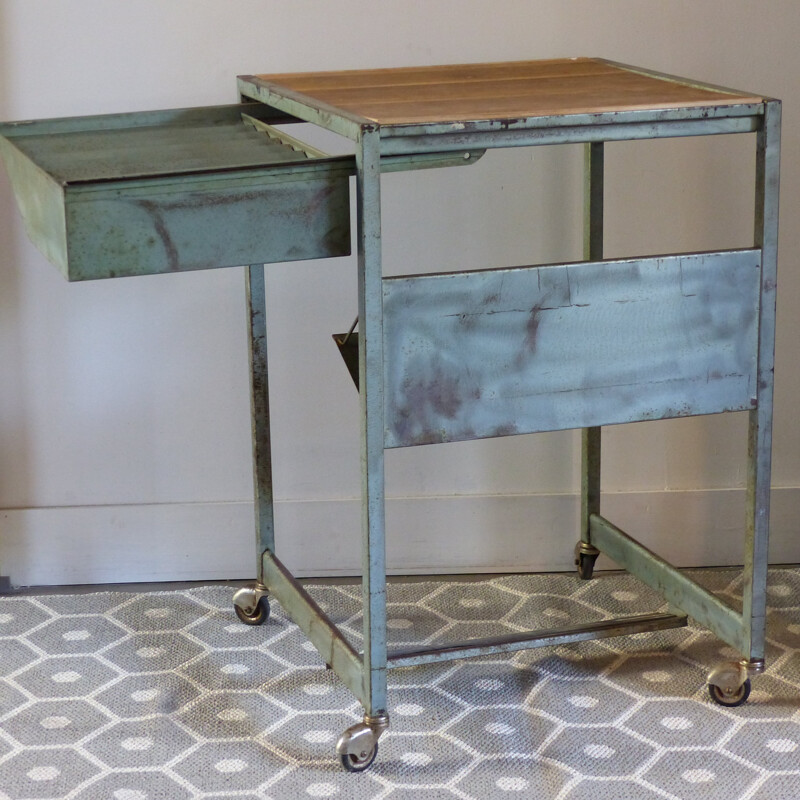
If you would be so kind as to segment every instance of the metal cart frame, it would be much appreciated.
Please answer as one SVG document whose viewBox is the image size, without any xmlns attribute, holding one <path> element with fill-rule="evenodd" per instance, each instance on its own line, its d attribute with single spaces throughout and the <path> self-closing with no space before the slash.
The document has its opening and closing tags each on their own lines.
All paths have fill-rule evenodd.
<svg viewBox="0 0 800 800">
<path fill-rule="evenodd" d="M 429 68 L 449 85 L 419 119 L 362 113 L 327 101 L 324 89 L 343 75 L 249 76 L 238 79 L 243 105 L 0 124 L 0 146 L 30 237 L 71 281 L 255 263 L 246 269 L 258 579 L 233 597 L 241 620 L 260 625 L 269 614 L 268 594 L 274 596 L 365 708 L 364 720 L 343 733 L 336 746 L 343 766 L 355 772 L 370 767 L 388 725 L 386 669 L 685 625 L 689 615 L 739 652 L 743 658 L 716 666 L 707 679 L 712 700 L 731 707 L 747 701 L 751 676 L 764 670 L 776 286 L 781 102 L 596 59 L 562 59 L 553 61 Z M 579 577 L 589 579 L 600 551 L 662 595 L 671 611 L 404 651 L 387 650 L 384 491 L 384 452 L 386 448 L 569 428 L 582 428 L 581 533 L 575 554 Z M 280 561 L 275 554 L 264 262 L 349 254 L 349 176 L 355 172 L 357 190 L 358 310 L 358 371 L 360 409 L 364 652 L 359 654 Z M 384 278 L 381 263 L 381 172 L 473 163 L 487 149 L 582 142 L 586 153 L 584 262 Z M 734 411 L 749 411 L 743 602 L 740 614 L 601 516 L 601 425 Z M 751 249 L 603 260 L 604 142 L 755 132 L 756 150 L 754 243 Z M 303 120 L 353 140 L 356 156 L 329 157 L 273 127 Z M 383 100 L 381 82 L 401 75 L 400 103 L 413 101 L 418 69 L 358 72 L 355 96 Z M 491 107 L 498 74 L 514 83 L 500 111 L 450 117 L 450 90 L 464 82 L 471 110 Z M 581 326 L 615 346 L 636 334 L 636 347 L 592 354 Z M 561 95 L 561 106 L 542 106 L 564 75 L 581 78 Z M 441 371 L 434 361 L 441 353 L 457 356 Z M 593 363 L 615 377 L 597 382 Z M 510 361 L 502 361 L 509 341 L 517 342 Z M 633 90 L 615 96 L 620 80 Z M 651 312 L 622 311 L 640 304 Z"/>
<path fill-rule="evenodd" d="M 274 547 L 263 265 L 250 266 L 248 277 L 257 543 L 260 556 L 258 583 L 237 593 L 234 602 L 242 620 L 262 622 L 268 612 L 266 593 L 275 597 L 365 708 L 364 721 L 345 731 L 336 747 L 343 765 L 350 770 L 366 769 L 375 757 L 378 739 L 387 726 L 387 667 L 411 665 L 685 625 L 689 615 L 743 655 L 741 661 L 720 665 L 708 676 L 712 697 L 724 705 L 739 705 L 749 694 L 750 676 L 763 671 L 764 661 L 778 221 L 778 198 L 781 103 L 771 98 L 713 106 L 628 110 L 452 124 L 448 122 L 395 125 L 370 121 L 258 77 L 239 78 L 241 95 L 350 138 L 356 145 L 357 200 L 359 393 L 361 428 L 364 654 L 355 650 L 278 559 Z M 603 256 L 604 142 L 751 132 L 757 133 L 754 248 L 747 252 L 761 264 L 754 290 L 757 307 L 754 337 L 755 385 L 749 400 L 748 458 L 743 610 L 740 614 L 602 517 L 600 505 L 601 425 L 650 418 L 640 412 L 627 418 L 598 419 L 589 413 L 569 427 L 582 427 L 581 525 L 575 560 L 582 578 L 591 577 L 594 561 L 601 551 L 662 595 L 675 613 L 647 615 L 411 651 L 388 652 L 386 638 L 386 583 L 384 497 L 384 449 L 387 445 L 384 346 L 384 281 L 381 264 L 381 164 L 389 157 L 565 143 L 585 144 L 585 261 L 599 270 Z M 711 408 L 691 406 L 650 419 L 731 410 L 730 402 Z M 743 251 L 714 253 L 726 267 L 735 263 Z M 640 74 L 696 86 L 681 79 L 641 70 Z M 642 266 L 652 265 L 655 259 L 641 259 Z"/>
</svg>

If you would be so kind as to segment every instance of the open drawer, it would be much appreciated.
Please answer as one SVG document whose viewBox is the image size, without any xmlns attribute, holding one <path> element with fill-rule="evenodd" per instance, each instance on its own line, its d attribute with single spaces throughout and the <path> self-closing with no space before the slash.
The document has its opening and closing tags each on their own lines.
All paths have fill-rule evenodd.
<svg viewBox="0 0 800 800">
<path fill-rule="evenodd" d="M 0 124 L 0 148 L 29 236 L 37 246 L 71 281 L 348 255 L 350 251 L 349 176 L 353 170 L 353 157 L 327 157 L 281 134 L 266 123 L 277 120 L 275 111 L 257 103 L 237 105 Z"/>
</svg>

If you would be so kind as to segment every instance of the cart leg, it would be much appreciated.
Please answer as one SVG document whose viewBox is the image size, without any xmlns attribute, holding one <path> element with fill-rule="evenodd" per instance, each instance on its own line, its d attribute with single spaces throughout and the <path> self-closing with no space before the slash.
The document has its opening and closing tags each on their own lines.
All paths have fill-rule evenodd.
<svg viewBox="0 0 800 800">
<path fill-rule="evenodd" d="M 380 184 L 380 132 L 377 126 L 364 125 L 356 150 L 358 223 L 359 393 L 361 422 L 362 522 L 362 578 L 364 651 L 363 655 L 365 716 L 363 721 L 345 731 L 337 744 L 337 753 L 343 766 L 350 771 L 362 771 L 370 766 L 377 753 L 378 739 L 388 725 L 386 710 L 387 695 L 386 596 L 384 474 L 383 333 Z"/>
<path fill-rule="evenodd" d="M 593 574 L 594 565 L 600 551 L 591 543 L 589 522 L 591 514 L 600 514 L 601 456 L 601 427 L 582 429 L 581 450 L 581 525 L 580 540 L 575 549 L 575 562 L 581 579 L 590 579 Z M 604 142 L 585 144 L 585 195 L 584 218 L 584 259 L 589 260 L 598 260 L 603 258 L 603 206 Z"/>
<path fill-rule="evenodd" d="M 263 580 L 262 554 L 267 550 L 274 552 L 274 528 L 267 355 L 266 309 L 264 265 L 250 265 L 245 271 L 246 293 L 248 313 L 248 348 L 251 366 L 250 377 L 251 418 L 255 507 L 255 524 L 257 559 L 257 581 L 253 585 L 242 588 L 233 596 L 234 607 L 238 617 L 247 624 L 260 625 L 268 618 L 269 610 L 266 587 Z"/>
<path fill-rule="evenodd" d="M 779 101 L 768 101 L 766 105 L 763 127 L 757 134 L 755 244 L 762 252 L 757 383 L 754 408 L 749 412 L 747 501 L 743 593 L 743 616 L 745 652 L 742 661 L 722 664 L 710 673 L 708 682 L 712 699 L 724 705 L 739 705 L 745 701 L 750 690 L 750 677 L 764 670 L 770 496 L 776 284 L 777 270 L 778 202 L 781 106 Z"/>
<path fill-rule="evenodd" d="M 592 543 L 590 537 L 590 515 L 600 513 L 600 477 L 601 427 L 593 427 L 581 430 L 581 458 L 582 462 L 581 501 L 581 538 L 575 549 L 575 562 L 580 578 L 586 580 L 591 579 L 596 560 L 600 552 Z"/>
</svg>

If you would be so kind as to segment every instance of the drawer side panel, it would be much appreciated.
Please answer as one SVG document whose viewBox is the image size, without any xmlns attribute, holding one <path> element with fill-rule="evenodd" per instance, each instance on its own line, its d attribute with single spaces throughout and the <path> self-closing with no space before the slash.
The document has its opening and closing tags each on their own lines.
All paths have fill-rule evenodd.
<svg viewBox="0 0 800 800">
<path fill-rule="evenodd" d="M 395 447 L 750 409 L 755 396 L 760 250 L 735 250 L 710 253 L 393 278 L 384 279 L 384 350 L 386 393 L 386 447 Z"/>
<path fill-rule="evenodd" d="M 14 193 L 17 206 L 24 222 L 26 231 L 30 239 L 45 257 L 53 263 L 66 275 L 67 271 L 67 254 L 63 188 L 15 147 L 13 142 L 0 136 L 0 158 L 4 162 Z"/>
</svg>

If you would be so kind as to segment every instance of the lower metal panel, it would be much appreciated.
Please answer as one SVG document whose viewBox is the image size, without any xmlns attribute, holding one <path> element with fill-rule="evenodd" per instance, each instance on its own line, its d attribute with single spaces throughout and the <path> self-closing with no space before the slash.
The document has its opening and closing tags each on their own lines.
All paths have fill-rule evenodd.
<svg viewBox="0 0 800 800">
<path fill-rule="evenodd" d="M 403 277 L 384 279 L 385 446 L 395 447 L 750 409 L 754 405 L 760 263 L 759 250 L 737 250 L 710 253 Z"/>
</svg>

